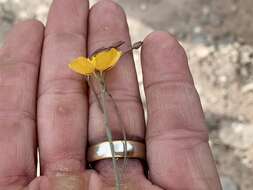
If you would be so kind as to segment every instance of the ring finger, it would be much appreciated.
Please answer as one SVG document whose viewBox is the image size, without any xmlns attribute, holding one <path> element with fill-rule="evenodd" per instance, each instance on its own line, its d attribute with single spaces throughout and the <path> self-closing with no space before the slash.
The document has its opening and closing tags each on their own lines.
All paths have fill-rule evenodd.
<svg viewBox="0 0 253 190">
<path fill-rule="evenodd" d="M 144 137 L 144 118 L 142 106 L 140 99 L 136 74 L 132 54 L 128 54 L 123 56 L 116 67 L 107 72 L 106 79 L 106 84 L 109 92 L 112 96 L 117 105 L 119 113 L 124 124 L 121 123 L 116 111 L 111 100 L 107 100 L 107 108 L 109 115 L 109 126 L 111 129 L 114 140 L 118 139 L 122 139 L 121 130 L 122 124 L 126 129 L 127 139 L 143 141 Z M 102 47 L 107 47 L 120 41 L 124 41 L 126 43 L 121 48 L 126 50 L 131 45 L 128 28 L 124 12 L 119 6 L 111 1 L 102 1 L 98 3 L 91 9 L 89 17 L 89 29 L 88 50 L 89 54 Z M 89 122 L 88 131 L 88 140 L 90 145 L 104 141 L 106 138 L 106 133 L 103 124 L 103 115 L 100 111 L 99 108 L 95 102 L 94 94 L 90 92 Z M 111 160 L 104 160 L 96 163 L 95 168 L 100 174 L 108 179 L 113 179 Z M 127 172 L 129 176 L 132 172 L 136 173 L 143 174 L 142 165 L 139 160 L 130 159 L 127 163 Z"/>
</svg>

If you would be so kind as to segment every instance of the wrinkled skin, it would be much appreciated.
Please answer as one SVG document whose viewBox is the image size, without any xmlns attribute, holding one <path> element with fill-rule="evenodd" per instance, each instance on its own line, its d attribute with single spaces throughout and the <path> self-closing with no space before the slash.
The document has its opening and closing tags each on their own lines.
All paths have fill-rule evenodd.
<svg viewBox="0 0 253 190">
<path fill-rule="evenodd" d="M 98 108 L 93 95 L 89 90 L 82 77 L 69 69 L 67 65 L 72 59 L 85 54 L 89 55 L 97 49 L 122 41 L 126 42 L 122 49 L 127 49 L 130 44 L 128 28 L 124 12 L 119 6 L 111 1 L 105 0 L 101 1 L 90 9 L 87 0 L 55 0 L 51 7 L 46 26 L 35 20 L 24 21 L 16 24 L 7 36 L 4 47 L 0 49 L 0 190 L 97 190 L 114 189 L 114 176 L 110 160 L 106 160 L 95 163 L 93 169 L 87 169 L 86 154 L 86 146 L 105 140 L 105 134 L 102 115 Z M 141 52 L 143 74 L 148 113 L 148 122 L 145 128 L 144 117 L 132 55 L 128 54 L 122 58 L 116 67 L 108 71 L 106 78 L 107 85 L 119 108 L 120 113 L 125 124 L 128 138 L 146 142 L 148 176 L 144 175 L 144 167 L 139 160 L 129 160 L 122 181 L 122 189 L 137 190 L 158 190 L 162 189 L 173 190 L 221 190 L 220 184 L 215 166 L 208 144 L 208 135 L 198 95 L 194 87 L 184 50 L 172 36 L 163 32 L 155 32 L 146 37 Z M 110 100 L 108 106 L 111 127 L 115 138 L 121 138 L 119 123 Z M 36 177 L 36 147 L 39 147 L 40 155 L 41 177 Z"/>
</svg>

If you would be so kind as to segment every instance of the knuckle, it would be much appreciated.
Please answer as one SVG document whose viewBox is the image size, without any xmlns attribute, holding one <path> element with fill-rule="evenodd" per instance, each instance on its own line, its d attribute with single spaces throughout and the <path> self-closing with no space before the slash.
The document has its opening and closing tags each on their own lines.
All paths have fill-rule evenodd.
<svg viewBox="0 0 253 190">
<path fill-rule="evenodd" d="M 67 77 L 69 78 L 60 78 L 52 80 L 46 82 L 41 84 L 41 87 L 39 91 L 38 98 L 39 100 L 42 96 L 47 95 L 64 95 L 75 94 L 85 96 L 86 94 L 87 87 L 82 79 L 73 78 Z"/>
<path fill-rule="evenodd" d="M 77 43 L 75 42 L 82 40 L 80 41 L 84 41 L 84 37 L 81 33 L 71 32 L 56 32 L 52 33 L 46 32 L 45 40 L 44 40 L 45 42 L 43 43 L 48 43 L 48 42 L 56 44 L 69 43 Z"/>
<path fill-rule="evenodd" d="M 208 143 L 209 137 L 208 132 L 205 127 L 200 129 L 177 129 L 165 131 L 151 132 L 153 133 L 148 132 L 148 136 L 147 134 L 146 139 L 147 145 L 148 145 L 159 142 L 160 141 L 168 143 L 166 144 L 176 145 L 179 147 L 184 148 L 188 148 L 193 147 L 199 144 L 204 143 Z"/>
</svg>

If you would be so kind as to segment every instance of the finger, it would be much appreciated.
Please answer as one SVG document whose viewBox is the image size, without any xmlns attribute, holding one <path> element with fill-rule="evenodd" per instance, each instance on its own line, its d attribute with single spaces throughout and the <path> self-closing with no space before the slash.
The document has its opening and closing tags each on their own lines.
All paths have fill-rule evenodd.
<svg viewBox="0 0 253 190">
<path fill-rule="evenodd" d="M 119 127 L 125 127 L 128 139 L 137 140 L 144 140 L 144 122 L 142 106 L 140 99 L 135 69 L 132 54 L 124 55 L 116 66 L 106 73 L 106 80 L 108 91 L 112 96 L 119 110 L 119 114 L 124 124 L 122 124 L 113 105 L 113 102 L 108 97 L 107 104 L 109 114 L 109 123 L 114 139 L 122 139 L 121 128 Z M 121 7 L 111 1 L 101 1 L 91 9 L 89 17 L 89 39 L 88 44 L 89 54 L 102 47 L 107 47 L 120 41 L 124 41 L 125 43 L 122 49 L 127 49 L 131 46 L 128 28 L 124 12 Z M 103 125 L 103 115 L 100 111 L 93 93 L 91 93 L 89 113 L 89 144 L 93 144 L 107 140 L 105 129 Z M 96 169 L 104 176 L 113 175 L 111 164 L 111 160 L 99 161 L 96 165 Z M 131 171 L 141 171 L 141 165 L 138 161 L 128 160 L 128 167 L 132 169 Z"/>
<path fill-rule="evenodd" d="M 73 59 L 84 54 L 85 52 L 87 20 L 89 4 L 87 0 L 54 0 L 49 13 L 46 29 L 46 35 L 44 43 L 43 55 L 40 76 L 40 82 L 38 106 L 38 131 L 42 173 L 46 175 L 54 175 L 58 173 L 73 173 L 83 171 L 85 164 L 85 156 L 87 121 L 87 111 L 88 107 L 86 91 L 86 86 L 81 77 L 70 70 L 67 65 Z"/>
<path fill-rule="evenodd" d="M 36 106 L 36 95 L 38 75 L 43 37 L 44 26 L 40 22 L 33 20 L 17 23 L 11 31 L 7 38 L 5 45 L 1 50 L 0 55 L 0 189 L 17 189 L 26 185 L 35 177 L 36 173 L 36 129 L 36 118 L 35 114 Z"/>
<path fill-rule="evenodd" d="M 203 190 L 212 189 L 219 189 L 219 182 L 214 164 L 208 144 L 208 137 L 207 130 L 204 125 L 204 119 L 198 95 L 194 87 L 193 81 L 187 63 L 187 58 L 183 49 L 175 39 L 166 33 L 160 32 L 152 34 L 145 39 L 142 51 L 142 62 L 145 92 L 147 98 L 148 116 L 148 123 L 146 137 L 148 163 L 150 171 L 150 177 L 153 182 L 165 189 L 185 189 L 194 190 L 199 189 Z"/>
</svg>

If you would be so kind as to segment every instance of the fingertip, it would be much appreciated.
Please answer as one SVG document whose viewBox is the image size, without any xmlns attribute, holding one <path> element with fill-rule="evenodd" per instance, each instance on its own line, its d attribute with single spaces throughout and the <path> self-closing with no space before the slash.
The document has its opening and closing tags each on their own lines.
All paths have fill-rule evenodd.
<svg viewBox="0 0 253 190">
<path fill-rule="evenodd" d="M 125 31 L 126 25 L 127 27 L 126 20 L 126 16 L 125 12 L 121 6 L 115 2 L 111 0 L 102 0 L 97 3 L 93 5 L 90 11 L 90 18 L 93 20 L 97 20 L 97 25 L 99 25 L 101 30 L 102 29 L 105 30 L 105 31 L 109 29 L 108 26 L 116 25 L 115 26 L 115 28 L 111 28 L 116 32 L 116 30 L 120 30 L 122 27 Z"/>
<path fill-rule="evenodd" d="M 175 37 L 168 33 L 159 31 L 158 32 L 154 32 L 148 35 L 145 39 L 142 48 L 141 55 L 143 71 L 143 74 L 145 85 L 156 82 L 162 80 L 169 80 L 173 79 L 188 81 L 192 82 L 191 73 L 190 75 L 188 64 L 187 57 L 184 49 L 176 39 Z"/>
<path fill-rule="evenodd" d="M 52 4 L 48 15 L 46 31 L 46 35 L 51 34 L 60 33 L 58 32 L 65 33 L 74 33 L 84 35 L 86 35 L 88 11 L 89 11 L 89 1 L 87 0 L 54 0 Z"/>
<path fill-rule="evenodd" d="M 151 41 L 164 40 L 165 38 L 170 40 L 172 41 L 176 41 L 175 37 L 169 33 L 164 31 L 155 31 L 153 32 L 152 32 L 145 38 L 144 43 L 148 43 L 149 41 L 153 42 Z"/>
<path fill-rule="evenodd" d="M 45 29 L 44 28 L 44 24 L 40 21 L 36 19 L 27 19 L 29 20 L 19 21 L 13 26 L 16 27 L 31 27 L 41 30 Z"/>
<path fill-rule="evenodd" d="M 123 8 L 117 3 L 111 0 L 101 0 L 99 1 L 91 7 L 91 11 L 95 9 L 96 10 L 102 9 L 103 11 L 107 11 L 113 13 L 118 13 L 122 14 L 122 12 L 125 17 L 125 14 Z"/>
<path fill-rule="evenodd" d="M 41 21 L 34 19 L 28 19 L 30 20 L 21 21 L 15 24 L 14 28 L 12 29 L 15 30 L 17 29 L 21 34 L 21 32 L 27 36 L 32 37 L 34 36 L 32 35 L 36 35 L 36 37 L 40 36 L 44 33 L 44 29 L 45 29 L 44 25 Z M 30 36 L 31 35 L 33 36 Z"/>
<path fill-rule="evenodd" d="M 33 19 L 29 19 L 31 20 L 21 21 L 17 22 L 10 31 L 7 35 L 2 49 L 1 52 L 5 55 L 9 55 L 6 57 L 11 57 L 16 59 L 21 58 L 23 59 L 26 58 L 30 60 L 34 60 L 38 61 L 40 57 L 42 44 L 43 44 L 44 32 L 44 26 L 40 21 Z"/>
<path fill-rule="evenodd" d="M 110 0 L 102 0 L 97 3 L 93 5 L 90 11 L 89 18 L 89 54 L 90 54 L 102 46 L 103 47 L 104 45 L 108 46 L 118 41 L 122 41 L 122 39 L 128 39 L 124 41 L 126 46 L 130 44 L 128 26 L 125 13 L 122 7 L 116 3 Z"/>
<path fill-rule="evenodd" d="M 167 32 L 161 31 L 157 31 L 150 33 L 144 40 L 143 45 L 143 49 L 145 49 L 145 47 L 152 47 L 155 49 L 159 49 L 163 48 L 170 49 L 178 49 L 175 51 L 179 51 L 182 52 L 186 55 L 184 48 L 183 48 L 175 37 L 171 34 Z"/>
<path fill-rule="evenodd" d="M 29 39 L 37 38 L 38 36 L 41 37 L 44 31 L 44 24 L 41 22 L 35 19 L 28 19 L 30 20 L 20 21 L 16 22 L 13 27 L 10 31 L 6 38 L 5 44 L 13 40 L 22 40 L 25 36 L 25 40 L 28 35 L 29 37 Z M 23 38 L 20 38 L 21 37 Z"/>
</svg>

